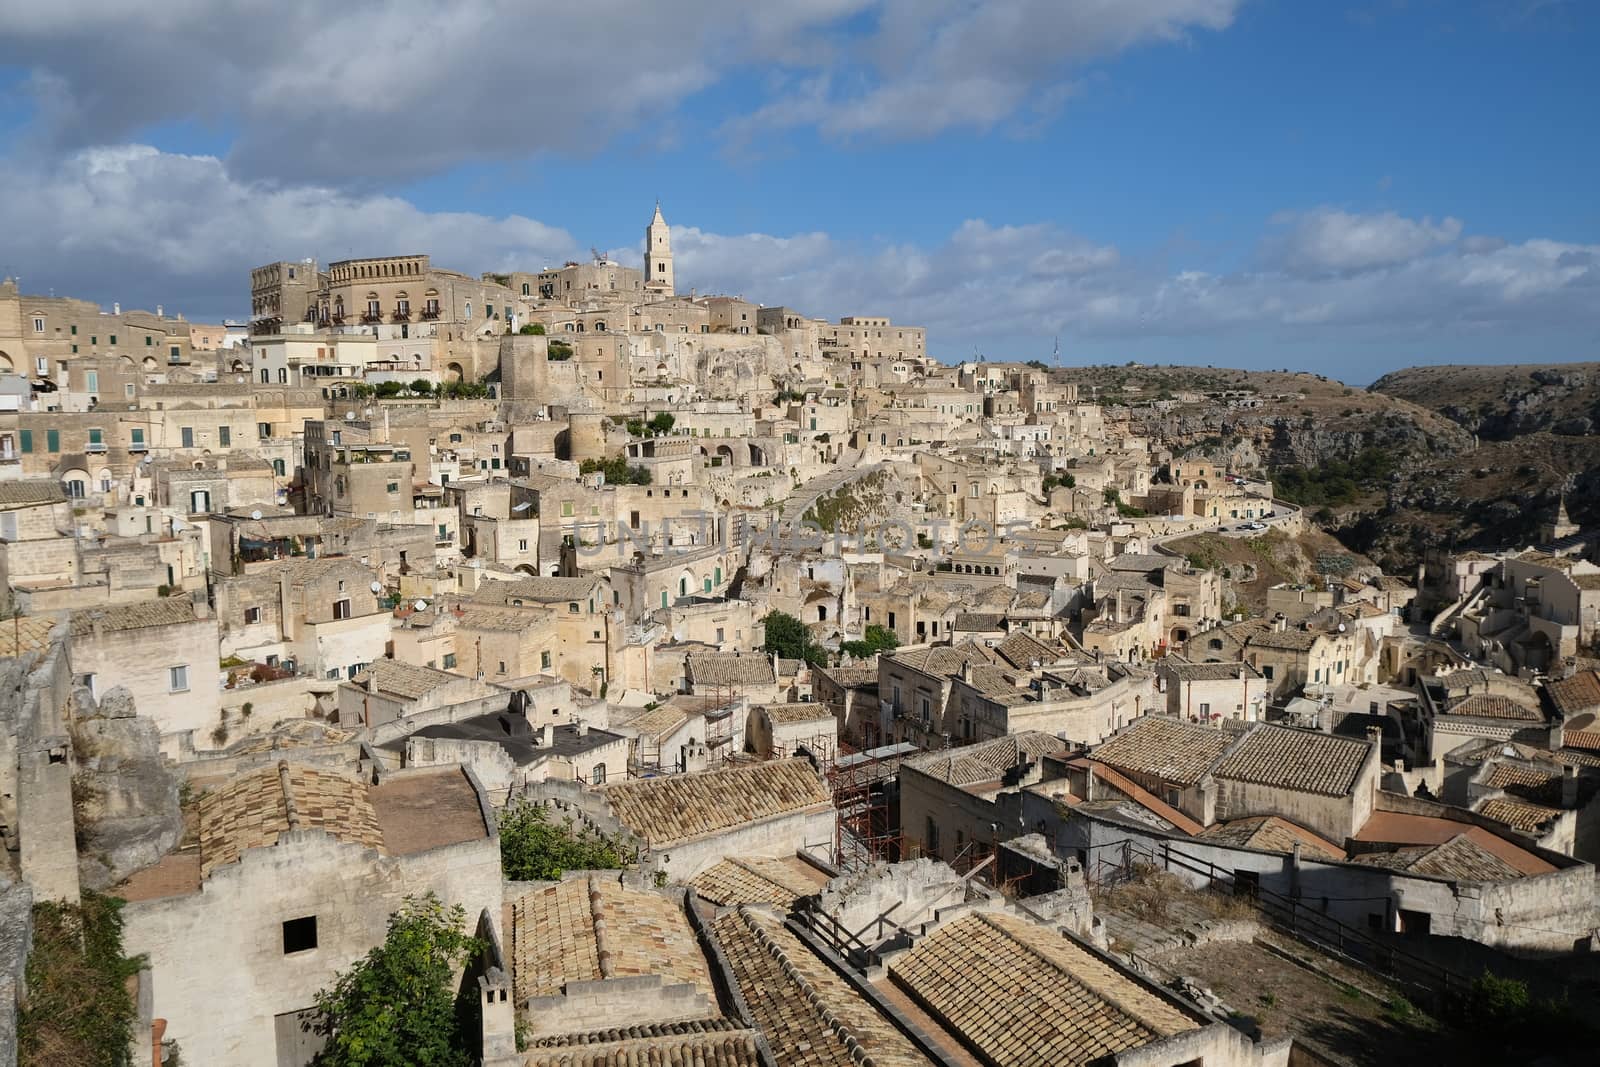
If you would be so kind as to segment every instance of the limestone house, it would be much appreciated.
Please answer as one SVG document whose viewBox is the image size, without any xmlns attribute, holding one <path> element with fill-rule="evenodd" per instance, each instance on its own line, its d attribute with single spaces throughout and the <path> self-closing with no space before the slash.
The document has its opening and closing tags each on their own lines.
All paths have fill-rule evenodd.
<svg viewBox="0 0 1600 1067">
<path fill-rule="evenodd" d="M 43 582 L 72 584 L 78 570 L 76 542 L 72 536 L 72 508 L 59 482 L 52 479 L 0 480 L 0 607 L 10 609 L 13 587 Z"/>
<path fill-rule="evenodd" d="M 429 711 L 500 692 L 482 680 L 396 659 L 377 659 L 353 679 L 340 685 L 338 692 L 338 724 L 346 728 L 370 728 Z"/>
<path fill-rule="evenodd" d="M 814 850 L 823 855 L 832 854 L 835 814 L 830 790 L 809 760 L 795 758 L 759 763 L 730 764 L 707 771 L 628 780 L 616 779 L 585 789 L 554 781 L 528 786 L 529 799 L 562 803 L 605 831 L 627 834 L 643 845 L 640 867 L 648 876 L 658 872 L 676 882 L 686 882 L 727 857 L 785 857 Z"/>
<path fill-rule="evenodd" d="M 1267 698 L 1265 681 L 1257 669 L 1242 661 L 1231 663 L 1192 663 L 1179 656 L 1166 656 L 1156 664 L 1156 672 L 1165 691 L 1165 713 L 1191 721 L 1209 723 L 1225 718 L 1246 721 L 1257 721 L 1265 718 Z"/>
<path fill-rule="evenodd" d="M 688 693 L 702 696 L 722 694 L 740 696 L 755 702 L 777 701 L 779 695 L 776 658 L 758 651 L 750 652 L 737 651 L 729 653 L 709 651 L 689 654 L 685 659 L 685 680 Z"/>
<path fill-rule="evenodd" d="M 627 767 L 630 777 L 704 770 L 712 754 L 709 742 L 714 723 L 724 724 L 724 715 L 708 716 L 723 710 L 701 706 L 701 702 L 672 699 L 654 706 L 637 709 L 631 714 L 620 710 L 612 717 L 611 728 L 631 741 Z M 733 736 L 720 737 L 715 756 L 720 758 L 742 750 L 742 735 L 737 746 L 730 745 Z M 730 732 L 735 721 L 742 727 L 745 717 L 738 708 L 726 712 L 726 728 Z"/>
<path fill-rule="evenodd" d="M 1259 723 L 1235 733 L 1163 716 L 1147 716 L 1091 751 L 1091 761 L 1115 770 L 1204 826 L 1247 816 L 1280 815 L 1340 843 L 1353 835 L 1365 822 L 1371 810 L 1380 767 L 1378 745 L 1371 739 L 1359 740 Z"/>
<path fill-rule="evenodd" d="M 856 747 L 872 747 L 889 735 L 892 725 L 880 714 L 877 657 L 862 663 L 852 663 L 837 667 L 814 668 L 812 672 L 814 697 L 817 703 L 829 709 L 836 719 L 837 735 Z"/>
<path fill-rule="evenodd" d="M 381 751 L 395 754 L 403 767 L 420 767 L 458 764 L 469 768 L 498 805 L 530 783 L 554 779 L 599 785 L 628 771 L 629 739 L 621 734 L 589 726 L 586 722 L 532 724 L 526 716 L 508 710 L 432 724 L 378 746 Z"/>
<path fill-rule="evenodd" d="M 910 757 L 901 762 L 899 774 L 900 826 L 907 853 L 945 860 L 964 872 L 979 863 L 999 842 L 1014 835 L 1015 817 L 1004 814 L 1008 803 L 1015 811 L 1017 790 L 1039 781 L 1044 772 L 1043 756 L 1066 753 L 1068 745 L 1052 735 L 1038 732 L 1023 732 L 972 745 Z"/>
<path fill-rule="evenodd" d="M 967 663 L 951 682 L 951 733 L 965 744 L 1022 732 L 1046 732 L 1079 744 L 1095 744 L 1150 709 L 1157 699 L 1152 672 L 1110 660 L 1103 663 L 1073 663 L 1049 667 L 1022 667 Z"/>
<path fill-rule="evenodd" d="M 781 758 L 807 752 L 818 759 L 832 759 L 838 748 L 837 722 L 829 708 L 823 704 L 807 701 L 795 703 L 758 705 L 750 709 L 745 735 L 747 747 L 761 759 Z"/>
<path fill-rule="evenodd" d="M 141 714 L 153 718 L 161 732 L 163 751 L 174 756 L 188 743 L 211 748 L 210 734 L 220 723 L 220 685 L 217 667 L 217 622 L 206 605 L 198 604 L 185 595 L 137 603 L 84 610 L 72 614 L 70 651 L 73 674 L 86 678 L 91 692 L 97 695 L 115 685 L 129 689 Z"/>
<path fill-rule="evenodd" d="M 407 896 L 433 891 L 446 903 L 463 905 L 469 916 L 500 915 L 502 879 L 496 827 L 485 796 L 470 774 L 454 767 L 378 773 L 373 781 L 285 760 L 240 775 L 201 795 L 196 844 L 182 848 L 112 890 L 128 902 L 124 910 L 126 952 L 146 957 L 148 1012 L 167 1021 L 167 1033 L 193 1062 L 259 1067 L 306 1062 L 317 1050 L 316 1037 L 301 1030 L 314 993 L 383 939 L 388 917 Z"/>
<path fill-rule="evenodd" d="M 954 727 L 951 702 L 953 681 L 967 664 L 989 664 L 997 658 L 996 652 L 968 640 L 959 645 L 901 649 L 879 657 L 879 702 L 892 726 L 896 740 L 911 741 L 925 748 L 943 748 Z"/>
</svg>

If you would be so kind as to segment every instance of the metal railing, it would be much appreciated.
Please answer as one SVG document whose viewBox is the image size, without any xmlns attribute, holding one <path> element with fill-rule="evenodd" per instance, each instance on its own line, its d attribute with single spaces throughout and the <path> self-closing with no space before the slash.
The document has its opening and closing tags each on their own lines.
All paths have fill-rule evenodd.
<svg viewBox="0 0 1600 1067">
<path fill-rule="evenodd" d="M 1445 999 L 1469 992 L 1473 979 L 1394 945 L 1392 941 L 1353 927 L 1297 899 L 1260 886 L 1254 879 L 1241 879 L 1234 871 L 1218 867 L 1215 863 L 1175 851 L 1168 842 L 1152 849 L 1147 842 L 1127 839 L 1098 846 L 1096 850 L 1119 849 L 1120 862 L 1100 859 L 1091 870 L 1091 880 L 1114 884 L 1132 879 L 1140 866 L 1169 871 L 1178 870 L 1205 877 L 1209 888 L 1252 902 L 1266 923 L 1289 936 L 1308 941 L 1364 969 Z"/>
</svg>

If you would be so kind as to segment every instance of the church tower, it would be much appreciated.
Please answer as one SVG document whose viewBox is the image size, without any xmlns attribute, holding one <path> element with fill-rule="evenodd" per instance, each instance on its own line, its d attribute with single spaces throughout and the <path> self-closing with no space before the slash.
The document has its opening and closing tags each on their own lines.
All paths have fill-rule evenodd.
<svg viewBox="0 0 1600 1067">
<path fill-rule="evenodd" d="M 1559 498 L 1558 508 L 1553 522 L 1548 522 L 1542 525 L 1541 532 L 1544 543 L 1548 544 L 1579 532 L 1581 528 L 1570 520 L 1565 503 L 1564 492 Z"/>
<path fill-rule="evenodd" d="M 644 254 L 645 263 L 644 284 L 646 290 L 667 296 L 674 295 L 674 280 L 669 228 L 663 217 L 658 199 L 653 218 L 646 230 Z"/>
</svg>

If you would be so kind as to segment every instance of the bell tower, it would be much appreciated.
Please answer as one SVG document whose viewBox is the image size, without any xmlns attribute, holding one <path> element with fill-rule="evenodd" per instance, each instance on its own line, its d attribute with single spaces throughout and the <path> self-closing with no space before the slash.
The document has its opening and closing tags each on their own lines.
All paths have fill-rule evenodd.
<svg viewBox="0 0 1600 1067">
<path fill-rule="evenodd" d="M 646 290 L 667 296 L 674 295 L 673 267 L 669 228 L 663 217 L 658 199 L 654 215 L 646 230 L 644 253 L 644 286 Z"/>
</svg>

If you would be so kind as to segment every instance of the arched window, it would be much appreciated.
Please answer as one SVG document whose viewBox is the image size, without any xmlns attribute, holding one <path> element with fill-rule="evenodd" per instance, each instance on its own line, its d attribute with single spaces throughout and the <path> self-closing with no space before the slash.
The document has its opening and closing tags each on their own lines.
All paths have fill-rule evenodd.
<svg viewBox="0 0 1600 1067">
<path fill-rule="evenodd" d="M 278 368 L 278 382 L 281 384 L 286 384 L 288 379 L 286 368 Z"/>
<path fill-rule="evenodd" d="M 523 296 L 530 296 L 530 285 L 527 283 L 523 283 L 521 287 L 521 292 Z M 602 773 L 603 773 L 603 765 L 599 765 Z"/>
</svg>

